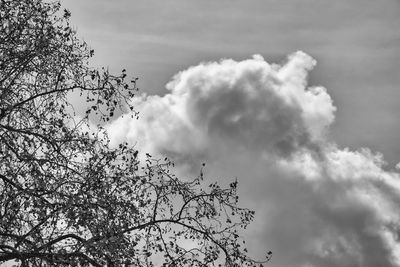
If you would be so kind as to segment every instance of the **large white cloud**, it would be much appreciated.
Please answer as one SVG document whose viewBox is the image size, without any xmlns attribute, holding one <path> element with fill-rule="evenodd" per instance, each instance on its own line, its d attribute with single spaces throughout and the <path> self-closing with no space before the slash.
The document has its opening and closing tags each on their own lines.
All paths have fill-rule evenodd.
<svg viewBox="0 0 400 267">
<path fill-rule="evenodd" d="M 237 177 L 241 186 L 241 197 L 243 205 L 256 209 L 257 219 L 247 235 L 255 254 L 261 253 L 260 248 L 273 250 L 274 256 L 270 266 L 400 266 L 400 177 L 398 173 L 383 170 L 383 157 L 366 149 L 355 151 L 340 148 L 325 136 L 334 119 L 335 108 L 329 95 L 323 87 L 308 87 L 307 74 L 315 65 L 316 61 L 303 52 L 295 52 L 283 65 L 269 64 L 260 55 L 240 62 L 228 59 L 217 62 L 202 63 L 179 73 L 167 85 L 168 93 L 164 96 L 143 96 L 133 100 L 140 113 L 138 121 L 124 115 L 106 127 L 113 143 L 127 141 L 135 144 L 143 151 L 158 155 L 166 155 L 192 170 L 204 161 L 208 163 L 207 174 L 208 179 L 230 180 Z"/>
</svg>

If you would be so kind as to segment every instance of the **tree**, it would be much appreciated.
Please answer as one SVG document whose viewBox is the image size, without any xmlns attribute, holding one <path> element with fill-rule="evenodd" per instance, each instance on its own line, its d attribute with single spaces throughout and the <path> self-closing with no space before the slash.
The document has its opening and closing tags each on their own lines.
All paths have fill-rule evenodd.
<svg viewBox="0 0 400 267">
<path fill-rule="evenodd" d="M 148 154 L 145 163 L 138 160 L 138 150 L 124 142 L 115 148 L 110 146 L 107 135 L 100 123 L 94 131 L 90 124 L 91 118 L 99 122 L 105 122 L 111 119 L 116 111 L 135 113 L 129 101 L 136 94 L 136 79 L 129 80 L 125 71 L 117 75 L 110 74 L 106 69 L 99 70 L 89 67 L 88 61 L 93 55 L 93 50 L 77 38 L 68 21 L 70 14 L 67 10 L 62 11 L 59 3 L 47 3 L 40 0 L 27 0 L 23 1 L 1 0 L 0 15 L 0 193 L 0 263 L 11 260 L 19 262 L 21 266 L 130 266 L 150 266 L 157 265 L 180 266 L 209 266 L 221 264 L 227 266 L 254 266 L 259 263 L 248 257 L 238 230 L 247 226 L 253 218 L 254 212 L 237 206 L 236 182 L 231 183 L 227 189 L 214 183 L 205 188 L 202 176 L 189 181 L 176 178 L 170 170 L 173 164 L 167 160 L 155 160 Z M 73 92 L 85 97 L 86 111 L 81 116 L 76 115 L 70 100 Z M 268 252 L 266 262 L 271 257 Z"/>
</svg>

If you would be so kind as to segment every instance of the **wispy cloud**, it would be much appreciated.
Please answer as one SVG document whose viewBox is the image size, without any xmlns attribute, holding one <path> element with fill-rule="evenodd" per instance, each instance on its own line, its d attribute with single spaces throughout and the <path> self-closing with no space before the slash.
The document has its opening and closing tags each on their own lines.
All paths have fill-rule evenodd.
<svg viewBox="0 0 400 267">
<path fill-rule="evenodd" d="M 241 197 L 243 205 L 256 209 L 257 219 L 247 235 L 254 253 L 261 253 L 260 249 L 273 249 L 274 255 L 271 266 L 400 266 L 399 234 L 400 230 L 400 176 L 397 172 L 384 170 L 382 156 L 365 149 L 354 151 L 343 149 L 326 137 L 329 127 L 334 121 L 336 108 L 324 87 L 308 87 L 307 74 L 316 64 L 315 60 L 303 52 L 296 52 L 288 57 L 287 62 L 281 65 L 267 63 L 261 56 L 257 55 L 250 59 L 237 62 L 228 58 L 219 62 L 205 62 L 177 74 L 167 85 L 169 93 L 164 96 L 143 96 L 133 100 L 141 113 L 138 121 L 127 116 L 121 117 L 107 126 L 112 142 L 128 141 L 135 144 L 142 150 L 157 155 L 168 155 L 190 172 L 203 162 L 207 162 L 207 179 L 218 179 L 222 182 L 237 177 L 241 186 Z"/>
</svg>

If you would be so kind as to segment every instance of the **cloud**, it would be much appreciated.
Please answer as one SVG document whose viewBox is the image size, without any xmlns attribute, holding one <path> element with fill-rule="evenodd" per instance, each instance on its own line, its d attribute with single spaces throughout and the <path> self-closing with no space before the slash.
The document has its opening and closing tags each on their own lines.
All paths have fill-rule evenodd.
<svg viewBox="0 0 400 267">
<path fill-rule="evenodd" d="M 138 122 L 126 117 L 117 119 L 109 131 L 116 141 L 127 139 L 136 141 L 152 152 L 166 152 L 191 154 L 208 150 L 211 142 L 226 140 L 236 142 L 238 146 L 245 146 L 251 149 L 270 151 L 283 155 L 287 155 L 298 149 L 321 139 L 326 128 L 334 119 L 335 108 L 330 97 L 322 87 L 306 87 L 307 72 L 315 65 L 315 61 L 304 53 L 298 52 L 289 58 L 289 62 L 282 67 L 268 64 L 260 55 L 244 61 L 223 60 L 218 63 L 214 62 L 204 63 L 177 74 L 167 86 L 170 93 L 164 96 L 143 96 L 133 101 L 142 114 Z"/>
<path fill-rule="evenodd" d="M 178 73 L 166 86 L 169 91 L 165 96 L 142 96 L 133 100 L 140 113 L 138 121 L 124 115 L 106 127 L 113 143 L 127 141 L 135 144 L 143 151 L 158 155 L 168 156 L 187 168 L 179 171 L 192 172 L 203 162 L 207 162 L 207 179 L 216 179 L 225 182 L 237 177 L 239 181 L 242 204 L 256 210 L 256 221 L 246 234 L 254 254 L 262 253 L 261 249 L 273 249 L 274 256 L 270 266 L 308 266 L 400 266 L 400 176 L 398 172 L 385 170 L 383 156 L 366 149 L 355 151 L 341 148 L 325 136 L 334 120 L 336 107 L 324 87 L 308 87 L 307 76 L 316 64 L 315 60 L 303 52 L 296 52 L 288 57 L 287 62 L 281 65 L 267 63 L 259 54 L 248 60 L 238 61 L 227 59 L 216 62 L 205 62 Z"/>
</svg>

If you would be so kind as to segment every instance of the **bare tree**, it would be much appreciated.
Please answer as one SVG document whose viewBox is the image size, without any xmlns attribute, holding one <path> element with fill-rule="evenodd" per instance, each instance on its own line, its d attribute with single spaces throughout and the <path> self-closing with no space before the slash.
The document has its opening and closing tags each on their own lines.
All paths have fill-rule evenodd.
<svg viewBox="0 0 400 267">
<path fill-rule="evenodd" d="M 59 3 L 47 3 L 40 0 L 0 0 L 0 223 L 0 263 L 13 260 L 24 266 L 130 266 L 150 266 L 157 265 L 180 266 L 255 266 L 261 264 L 248 257 L 244 242 L 238 233 L 238 228 L 247 226 L 253 218 L 254 212 L 237 206 L 236 181 L 227 188 L 222 188 L 215 183 L 205 187 L 201 176 L 189 181 L 179 179 L 170 172 L 172 163 L 167 160 L 153 160 L 149 154 L 145 162 L 140 162 L 134 147 L 124 143 L 115 148 L 110 147 L 107 135 L 100 125 L 95 129 L 89 125 L 89 117 L 94 116 L 98 122 L 105 122 L 111 119 L 116 111 L 135 113 L 129 101 L 137 91 L 135 79 L 129 80 L 124 69 L 120 75 L 112 75 L 106 69 L 99 70 L 89 67 L 88 61 L 94 52 L 83 42 L 78 40 L 68 21 L 70 14 L 67 10 L 62 11 Z M 80 117 L 76 115 L 69 95 L 74 92 L 84 98 L 87 107 Z M 266 263 L 271 256 L 267 253 Z"/>
</svg>

